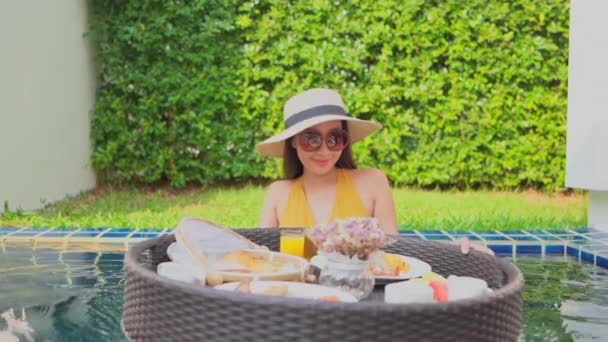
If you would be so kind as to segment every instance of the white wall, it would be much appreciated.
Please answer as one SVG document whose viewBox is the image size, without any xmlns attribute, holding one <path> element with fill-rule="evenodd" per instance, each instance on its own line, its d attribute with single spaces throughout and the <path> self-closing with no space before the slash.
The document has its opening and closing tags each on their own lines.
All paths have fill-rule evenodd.
<svg viewBox="0 0 608 342">
<path fill-rule="evenodd" d="M 11 209 L 18 207 L 27 210 L 41 207 L 41 200 L 52 201 L 95 187 L 95 176 L 89 164 L 90 150 L 90 110 L 94 107 L 95 77 L 92 48 L 82 34 L 87 31 L 87 2 L 79 0 L 2 0 L 0 6 L 0 212 L 3 208 L 4 201 L 8 199 Z"/>
<path fill-rule="evenodd" d="M 590 191 L 589 196 L 588 221 L 588 225 L 597 229 L 605 231 L 608 231 L 608 191 Z"/>
<path fill-rule="evenodd" d="M 581 1 L 571 0 L 569 63 L 568 120 L 566 186 L 590 190 L 589 223 L 591 227 L 608 230 L 608 35 L 608 21 L 606 17 L 608 10 L 608 0 L 587 0 Z"/>
</svg>

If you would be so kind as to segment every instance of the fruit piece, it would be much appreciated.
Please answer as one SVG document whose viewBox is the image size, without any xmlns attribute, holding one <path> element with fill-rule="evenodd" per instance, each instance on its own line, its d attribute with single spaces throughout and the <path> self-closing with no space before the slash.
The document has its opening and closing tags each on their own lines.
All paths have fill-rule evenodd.
<svg viewBox="0 0 608 342">
<path fill-rule="evenodd" d="M 383 257 L 383 261 L 385 266 L 385 272 L 389 273 L 389 275 L 394 276 L 398 276 L 402 273 L 406 273 L 409 269 L 409 264 L 404 261 L 399 255 L 390 253 L 385 253 Z"/>
<path fill-rule="evenodd" d="M 429 285 L 433 288 L 434 294 L 434 298 L 435 300 L 440 302 L 447 301 L 448 299 L 448 288 L 446 283 L 445 282 L 434 280 L 436 281 L 431 281 Z"/>
</svg>

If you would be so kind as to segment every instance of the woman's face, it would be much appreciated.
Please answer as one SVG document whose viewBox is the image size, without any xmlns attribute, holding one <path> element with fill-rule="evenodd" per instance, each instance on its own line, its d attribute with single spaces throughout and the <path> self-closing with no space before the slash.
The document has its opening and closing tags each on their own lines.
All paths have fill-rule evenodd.
<svg viewBox="0 0 608 342">
<path fill-rule="evenodd" d="M 292 145 L 296 150 L 299 158 L 303 165 L 305 171 L 318 175 L 323 175 L 332 170 L 348 143 L 348 137 L 346 133 L 342 128 L 342 122 L 338 120 L 317 124 L 297 134 L 292 141 Z"/>
</svg>

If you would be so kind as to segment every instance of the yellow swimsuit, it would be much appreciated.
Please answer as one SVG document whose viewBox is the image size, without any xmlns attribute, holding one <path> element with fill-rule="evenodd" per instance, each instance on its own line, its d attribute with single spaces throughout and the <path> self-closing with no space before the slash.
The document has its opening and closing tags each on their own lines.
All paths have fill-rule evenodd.
<svg viewBox="0 0 608 342">
<path fill-rule="evenodd" d="M 331 216 L 329 222 L 337 218 L 360 217 L 370 216 L 362 201 L 349 172 L 342 169 L 338 169 L 338 177 L 335 201 Z M 300 176 L 295 182 L 288 195 L 287 204 L 279 219 L 279 227 L 310 227 L 316 224 L 313 213 L 308 203 L 304 191 L 303 180 Z"/>
</svg>

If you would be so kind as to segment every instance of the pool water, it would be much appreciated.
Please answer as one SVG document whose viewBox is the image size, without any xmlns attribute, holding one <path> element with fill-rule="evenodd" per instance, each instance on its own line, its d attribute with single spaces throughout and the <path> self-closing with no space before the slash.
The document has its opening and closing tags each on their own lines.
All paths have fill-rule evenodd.
<svg viewBox="0 0 608 342">
<path fill-rule="evenodd" d="M 608 341 L 608 269 L 596 267 L 588 263 L 580 263 L 574 259 L 552 258 L 543 261 L 538 258 L 527 257 L 519 259 L 515 262 L 522 271 L 525 279 L 524 296 L 524 333 L 527 341 L 586 341 L 590 340 L 601 341 Z"/>
<path fill-rule="evenodd" d="M 77 248 L 61 252 L 57 250 L 45 248 L 39 249 L 5 247 L 0 254 L 0 312 L 4 312 L 10 308 L 14 308 L 16 317 L 21 317 L 21 309 L 25 308 L 27 320 L 35 331 L 36 341 L 127 341 L 120 328 L 120 323 L 122 308 L 123 280 L 123 252 L 99 252 Z M 5 321 L 0 318 L 0 330 L 6 329 Z"/>
<path fill-rule="evenodd" d="M 49 248 L 14 247 L 4 246 L 0 252 L 0 313 L 14 307 L 17 316 L 21 316 L 21 308 L 25 308 L 27 320 L 35 331 L 37 341 L 126 341 L 120 327 L 123 284 L 123 252 L 95 251 L 84 248 L 73 248 L 61 251 Z M 562 257 L 551 257 L 544 260 L 533 257 L 518 257 L 515 262 L 523 271 L 526 282 L 524 293 L 524 336 L 526 341 L 608 340 L 608 270 Z M 5 321 L 0 319 L 0 330 L 6 329 Z"/>
</svg>

